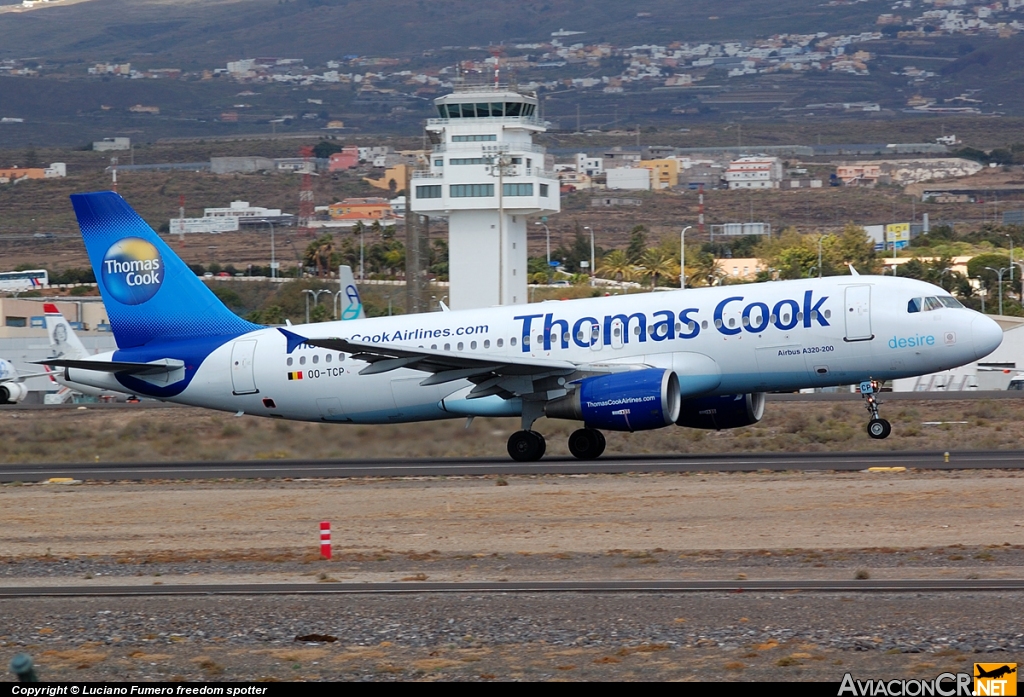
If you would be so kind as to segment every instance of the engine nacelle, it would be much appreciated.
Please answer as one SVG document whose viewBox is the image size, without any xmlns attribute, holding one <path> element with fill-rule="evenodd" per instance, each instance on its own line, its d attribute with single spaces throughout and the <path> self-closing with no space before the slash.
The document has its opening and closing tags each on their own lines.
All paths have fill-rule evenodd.
<svg viewBox="0 0 1024 697">
<path fill-rule="evenodd" d="M 545 407 L 545 413 L 548 417 L 583 421 L 587 427 L 615 431 L 640 431 L 660 428 L 673 424 L 679 416 L 681 400 L 678 377 L 672 370 L 645 369 L 592 377 L 581 380 L 573 394 L 549 402 Z"/>
<path fill-rule="evenodd" d="M 683 427 L 718 430 L 736 428 L 751 425 L 760 421 L 764 413 L 765 401 L 765 393 L 755 393 L 701 397 L 683 401 L 676 424 Z"/>
<path fill-rule="evenodd" d="M 27 388 L 23 383 L 13 382 L 0 383 L 0 404 L 14 404 L 20 402 L 27 396 L 28 392 Z"/>
</svg>

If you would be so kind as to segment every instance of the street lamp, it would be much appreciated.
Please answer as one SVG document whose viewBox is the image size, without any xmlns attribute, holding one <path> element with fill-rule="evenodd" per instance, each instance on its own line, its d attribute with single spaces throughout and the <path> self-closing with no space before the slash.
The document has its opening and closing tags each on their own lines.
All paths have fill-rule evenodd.
<svg viewBox="0 0 1024 697">
<path fill-rule="evenodd" d="M 546 272 L 549 284 L 550 282 L 551 265 L 550 242 L 550 234 L 548 226 L 542 221 L 538 221 L 533 224 L 539 225 L 544 227 L 546 234 L 546 255 L 547 267 Z"/>
<path fill-rule="evenodd" d="M 681 230 L 681 262 L 680 285 L 680 289 L 685 288 L 685 232 L 693 227 L 688 225 Z"/>
<path fill-rule="evenodd" d="M 318 299 L 321 294 L 326 293 L 332 293 L 332 291 L 328 289 L 313 290 L 311 289 L 304 289 L 303 292 L 305 296 L 306 324 L 310 324 L 310 314 L 309 297 L 311 294 L 314 298 L 314 308 L 318 303 Z"/>
<path fill-rule="evenodd" d="M 274 229 L 273 223 L 268 221 L 270 227 L 271 241 L 271 262 L 270 266 L 271 270 L 271 277 L 272 279 L 276 278 L 276 273 L 278 265 L 276 259 Z"/>
<path fill-rule="evenodd" d="M 590 264 L 591 286 L 595 285 L 593 280 L 595 271 L 595 250 L 594 231 L 590 226 L 585 226 L 584 229 L 590 231 L 590 239 L 591 255 Z"/>
<path fill-rule="evenodd" d="M 1002 281 L 1002 276 L 1005 271 L 1008 270 L 1008 267 L 1003 267 L 997 270 L 994 268 L 986 266 L 985 269 L 992 271 L 998 274 L 999 292 L 999 315 L 1003 315 L 1003 304 Z"/>
<path fill-rule="evenodd" d="M 817 267 L 818 277 L 821 278 L 822 276 L 822 243 L 824 238 L 831 236 L 829 233 L 820 235 L 817 243 L 818 251 L 818 262 Z"/>
<path fill-rule="evenodd" d="M 1010 277 L 1011 289 L 1012 291 L 1012 284 L 1014 280 L 1014 248 L 1013 237 L 1008 233 L 1003 233 L 1010 241 L 1010 264 L 1009 268 L 1010 272 Z"/>
</svg>

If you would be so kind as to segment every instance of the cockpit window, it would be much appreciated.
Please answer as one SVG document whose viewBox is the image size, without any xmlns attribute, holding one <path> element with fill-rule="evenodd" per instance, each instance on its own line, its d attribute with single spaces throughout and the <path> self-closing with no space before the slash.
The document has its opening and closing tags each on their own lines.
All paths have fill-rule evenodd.
<svg viewBox="0 0 1024 697">
<path fill-rule="evenodd" d="M 915 298 L 908 301 L 908 313 L 924 312 L 941 309 L 942 307 L 955 308 L 964 308 L 962 304 L 951 296 L 940 296 L 936 297 Z"/>
</svg>

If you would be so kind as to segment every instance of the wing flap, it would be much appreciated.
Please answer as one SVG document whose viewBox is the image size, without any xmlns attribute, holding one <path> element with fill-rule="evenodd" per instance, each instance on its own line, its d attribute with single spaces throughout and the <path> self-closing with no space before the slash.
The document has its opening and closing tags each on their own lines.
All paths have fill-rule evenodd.
<svg viewBox="0 0 1024 697">
<path fill-rule="evenodd" d="M 184 362 L 177 359 L 163 359 L 149 363 L 116 361 L 74 360 L 68 359 L 52 359 L 42 361 L 38 361 L 34 363 L 56 367 L 114 373 L 122 373 L 134 375 L 162 375 L 184 368 Z"/>
</svg>

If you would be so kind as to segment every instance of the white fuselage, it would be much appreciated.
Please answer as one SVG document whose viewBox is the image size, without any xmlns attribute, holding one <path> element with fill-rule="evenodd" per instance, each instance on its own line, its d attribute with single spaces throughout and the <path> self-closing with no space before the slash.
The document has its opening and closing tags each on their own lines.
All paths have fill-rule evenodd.
<svg viewBox="0 0 1024 697">
<path fill-rule="evenodd" d="M 686 366 L 716 366 L 720 375 L 701 383 L 700 393 L 712 395 L 786 390 L 907 377 L 952 368 L 981 358 L 1000 344 L 1001 330 L 990 318 L 958 306 L 908 313 L 910 299 L 948 294 L 934 286 L 913 280 L 872 276 L 841 277 L 730 286 L 293 326 L 287 329 L 309 339 L 343 338 L 355 342 L 436 350 L 487 359 L 547 359 L 574 363 L 583 371 L 611 364 L 676 369 L 686 398 L 699 395 L 686 392 Z M 263 328 L 226 341 L 204 358 L 187 387 L 168 401 L 235 412 L 299 420 L 360 423 L 389 423 L 481 415 L 514 415 L 519 405 L 498 399 L 451 400 L 450 396 L 472 386 L 465 380 L 421 387 L 428 373 L 404 368 L 373 375 L 358 374 L 367 364 L 342 353 L 302 344 L 289 353 L 285 336 L 275 328 Z M 68 378 L 100 388 L 126 390 L 111 374 L 71 369 Z M 98 360 L 118 360 L 116 353 L 94 356 Z"/>
</svg>

